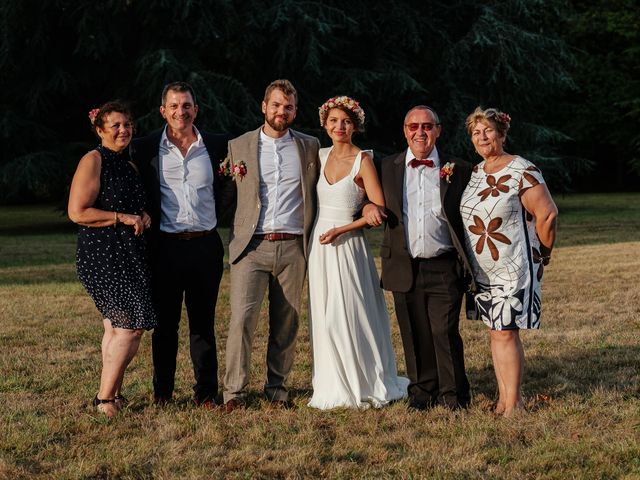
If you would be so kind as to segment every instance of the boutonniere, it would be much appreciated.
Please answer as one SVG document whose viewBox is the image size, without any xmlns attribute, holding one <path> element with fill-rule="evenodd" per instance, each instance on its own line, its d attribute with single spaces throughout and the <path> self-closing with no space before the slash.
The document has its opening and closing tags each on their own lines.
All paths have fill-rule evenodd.
<svg viewBox="0 0 640 480">
<path fill-rule="evenodd" d="M 247 168 L 245 162 L 241 161 L 238 163 L 234 163 L 232 164 L 229 158 L 226 158 L 220 165 L 218 172 L 220 175 L 233 177 L 234 180 L 239 178 L 241 180 L 245 176 L 247 172 Z"/>
<path fill-rule="evenodd" d="M 448 182 L 446 183 L 451 183 L 451 177 L 453 174 L 453 172 L 455 164 L 454 162 L 447 162 L 440 170 L 440 178 L 444 178 Z"/>
</svg>

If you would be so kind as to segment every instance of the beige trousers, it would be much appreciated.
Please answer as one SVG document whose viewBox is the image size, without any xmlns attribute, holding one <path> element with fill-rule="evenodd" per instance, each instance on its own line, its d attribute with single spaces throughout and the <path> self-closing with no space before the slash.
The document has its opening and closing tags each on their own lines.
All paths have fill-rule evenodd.
<svg viewBox="0 0 640 480">
<path fill-rule="evenodd" d="M 244 400 L 249 379 L 252 345 L 264 295 L 268 287 L 269 313 L 269 336 L 267 350 L 267 375 L 264 392 L 270 401 L 287 401 L 289 396 L 284 382 L 292 369 L 301 308 L 301 299 L 306 271 L 302 237 L 294 240 L 269 241 L 253 238 L 239 260 L 230 266 L 230 294 L 231 316 L 226 347 L 226 369 L 223 394 L 225 403 L 232 399 Z"/>
</svg>

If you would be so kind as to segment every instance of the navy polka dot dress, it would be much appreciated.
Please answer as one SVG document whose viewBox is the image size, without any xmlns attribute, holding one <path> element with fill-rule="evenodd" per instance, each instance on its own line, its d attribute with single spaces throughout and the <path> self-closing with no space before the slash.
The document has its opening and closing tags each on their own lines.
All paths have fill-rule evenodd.
<svg viewBox="0 0 640 480">
<path fill-rule="evenodd" d="M 78 278 L 94 301 L 97 308 L 103 316 L 111 321 L 113 327 L 131 329 L 153 329 L 157 322 L 151 299 L 151 276 L 147 261 L 144 234 L 136 237 L 132 226 L 119 224 L 115 226 L 101 227 L 79 227 L 76 260 Z M 97 147 L 102 159 L 99 194 L 93 206 L 102 210 L 141 215 L 145 204 L 144 191 L 138 174 L 129 162 L 130 158 L 127 149 L 119 154 L 101 146 Z"/>
</svg>

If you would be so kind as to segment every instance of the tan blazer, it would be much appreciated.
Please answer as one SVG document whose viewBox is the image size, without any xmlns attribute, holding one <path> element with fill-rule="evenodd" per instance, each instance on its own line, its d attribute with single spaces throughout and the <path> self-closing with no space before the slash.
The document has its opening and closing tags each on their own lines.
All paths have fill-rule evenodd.
<svg viewBox="0 0 640 480">
<path fill-rule="evenodd" d="M 237 204 L 234 217 L 230 231 L 229 256 L 229 262 L 234 263 L 241 257 L 255 232 L 261 208 L 259 193 L 260 183 L 259 173 L 258 150 L 260 128 L 253 131 L 248 132 L 228 142 L 228 158 L 233 165 L 243 161 L 247 169 L 247 173 L 242 179 L 237 178 L 235 182 L 237 190 Z M 302 194 L 304 206 L 304 253 L 306 259 L 309 238 L 315 217 L 317 205 L 316 186 L 319 173 L 319 162 L 318 158 L 319 142 L 317 138 L 289 129 L 297 146 L 301 163 L 302 181 Z"/>
</svg>

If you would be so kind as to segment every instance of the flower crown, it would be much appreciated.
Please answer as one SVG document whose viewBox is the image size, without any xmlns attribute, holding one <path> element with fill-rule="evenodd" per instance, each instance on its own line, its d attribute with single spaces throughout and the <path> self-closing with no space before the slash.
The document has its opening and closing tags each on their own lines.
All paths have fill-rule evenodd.
<svg viewBox="0 0 640 480">
<path fill-rule="evenodd" d="M 100 109 L 99 108 L 95 108 L 91 110 L 90 110 L 88 114 L 88 116 L 92 125 L 96 124 L 95 123 L 95 120 L 97 117 L 100 111 Z"/>
<path fill-rule="evenodd" d="M 344 108 L 354 113 L 358 122 L 357 128 L 360 129 L 364 126 L 365 118 L 365 114 L 362 108 L 360 107 L 359 102 L 354 99 L 347 96 L 336 96 L 338 97 L 333 97 L 326 101 L 323 105 L 319 107 L 320 126 L 324 126 L 329 110 L 333 108 L 340 107 Z"/>
</svg>

